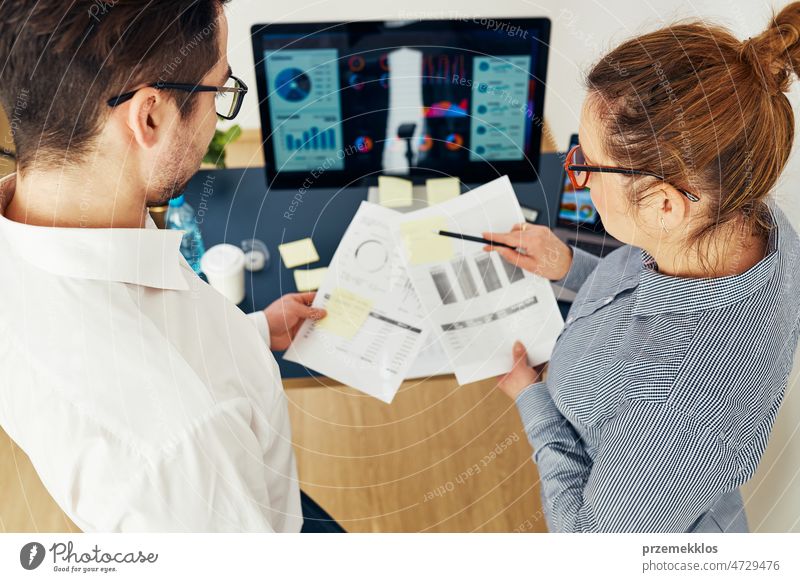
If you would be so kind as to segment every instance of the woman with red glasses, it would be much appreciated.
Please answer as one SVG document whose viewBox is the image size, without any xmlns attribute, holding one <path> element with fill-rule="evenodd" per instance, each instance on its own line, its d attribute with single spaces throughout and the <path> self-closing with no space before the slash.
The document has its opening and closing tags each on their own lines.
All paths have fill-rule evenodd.
<svg viewBox="0 0 800 582">
<path fill-rule="evenodd" d="M 484 233 L 487 238 L 523 250 L 489 247 L 507 260 L 578 292 L 545 373 L 528 366 L 524 347 L 517 343 L 514 368 L 498 382 L 501 390 L 516 401 L 539 471 L 544 511 L 551 531 L 623 531 L 666 532 L 749 531 L 739 487 L 753 476 L 764 451 L 787 384 L 800 329 L 800 239 L 770 194 L 788 159 L 793 141 L 794 117 L 785 93 L 800 67 L 800 3 L 792 3 L 775 16 L 763 33 L 742 43 L 724 29 L 702 23 L 679 24 L 629 40 L 601 59 L 587 75 L 587 96 L 580 116 L 580 145 L 568 153 L 564 164 L 575 188 L 588 187 L 607 232 L 626 244 L 602 259 L 564 244 L 546 227 L 521 225 L 508 234 Z"/>
</svg>

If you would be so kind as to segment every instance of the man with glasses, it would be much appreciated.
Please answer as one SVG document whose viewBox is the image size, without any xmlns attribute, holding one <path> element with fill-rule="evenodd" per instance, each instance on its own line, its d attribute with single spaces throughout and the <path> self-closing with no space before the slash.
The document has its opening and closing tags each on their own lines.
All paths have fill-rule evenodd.
<svg viewBox="0 0 800 582">
<path fill-rule="evenodd" d="M 97 1 L 24 0 L 5 5 L 0 13 L 0 99 L 6 110 L 15 106 L 18 173 L 0 182 L 0 270 L 4 297 L 0 305 L 0 424 L 27 453 L 47 489 L 67 515 L 84 531 L 300 531 L 306 516 L 306 530 L 331 519 L 299 493 L 286 401 L 278 368 L 269 349 L 285 350 L 304 319 L 324 317 L 324 311 L 309 307 L 314 294 L 286 295 L 263 311 L 245 315 L 196 276 L 178 251 L 182 232 L 156 229 L 147 209 L 179 195 L 198 168 L 220 118 L 234 119 L 248 88 L 232 74 L 226 58 L 227 26 L 222 0 L 104 3 L 104 11 L 95 10 Z M 317 511 L 312 524 L 306 510 Z"/>
<path fill-rule="evenodd" d="M 223 86 L 195 85 L 186 83 L 173 83 L 158 81 L 147 86 L 161 90 L 173 90 L 184 91 L 188 93 L 196 93 L 211 92 L 216 93 L 216 102 L 215 109 L 218 117 L 228 120 L 232 120 L 237 116 L 243 102 L 244 95 L 248 93 L 248 88 L 244 82 L 233 75 L 230 67 L 228 67 L 227 80 Z M 133 90 L 112 98 L 108 100 L 108 106 L 115 107 L 133 98 L 137 91 Z"/>
</svg>

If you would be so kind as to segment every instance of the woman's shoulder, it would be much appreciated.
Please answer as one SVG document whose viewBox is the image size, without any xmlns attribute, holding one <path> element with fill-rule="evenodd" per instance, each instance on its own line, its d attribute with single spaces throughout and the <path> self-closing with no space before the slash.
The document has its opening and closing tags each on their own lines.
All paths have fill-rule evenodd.
<svg viewBox="0 0 800 582">
<path fill-rule="evenodd" d="M 772 213 L 773 221 L 773 229 L 770 235 L 770 240 L 775 236 L 775 247 L 777 251 L 781 256 L 781 262 L 787 266 L 792 276 L 800 278 L 800 271 L 794 268 L 800 265 L 800 236 L 798 233 L 793 220 L 776 199 L 771 199 L 766 203 Z M 791 213 L 800 215 L 800 211 Z"/>
<path fill-rule="evenodd" d="M 794 328 L 800 323 L 800 262 L 800 237 L 789 214 L 775 199 L 771 199 L 766 203 L 771 213 L 772 226 L 769 232 L 768 254 L 763 260 L 770 265 L 768 286 L 766 285 L 763 293 L 753 298 L 751 302 L 752 308 L 761 312 L 765 319 L 779 321 Z"/>
</svg>

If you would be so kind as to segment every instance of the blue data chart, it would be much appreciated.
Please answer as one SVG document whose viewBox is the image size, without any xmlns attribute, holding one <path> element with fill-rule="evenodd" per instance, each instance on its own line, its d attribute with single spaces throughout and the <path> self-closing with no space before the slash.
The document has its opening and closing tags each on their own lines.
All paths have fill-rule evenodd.
<svg viewBox="0 0 800 582">
<path fill-rule="evenodd" d="M 296 68 L 287 68 L 280 71 L 276 77 L 276 90 L 279 96 L 288 101 L 296 102 L 301 101 L 308 97 L 311 91 L 311 81 L 308 75 L 301 70 Z"/>
<path fill-rule="evenodd" d="M 530 70 L 531 58 L 530 54 L 498 57 L 476 57 L 473 62 L 472 95 L 472 119 L 470 141 L 470 161 L 506 161 L 524 159 L 526 126 L 529 122 L 528 116 L 530 95 L 529 89 L 531 78 Z"/>
<path fill-rule="evenodd" d="M 311 127 L 308 131 L 304 131 L 301 135 L 286 134 L 286 149 L 290 151 L 302 150 L 328 150 L 334 148 L 336 144 L 336 132 L 332 128 L 322 131 L 316 127 Z"/>
<path fill-rule="evenodd" d="M 307 49 L 283 50 L 265 51 L 265 63 L 270 100 L 270 110 L 276 166 L 279 171 L 309 171 L 322 166 L 328 169 L 339 170 L 344 168 L 344 156 L 337 155 L 343 145 L 338 53 L 337 49 Z"/>
</svg>

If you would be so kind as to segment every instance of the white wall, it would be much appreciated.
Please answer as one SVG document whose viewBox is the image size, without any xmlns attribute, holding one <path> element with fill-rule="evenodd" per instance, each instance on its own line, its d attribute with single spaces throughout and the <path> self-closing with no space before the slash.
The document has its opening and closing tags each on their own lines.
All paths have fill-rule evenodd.
<svg viewBox="0 0 800 582">
<path fill-rule="evenodd" d="M 583 0 L 543 0 L 539 2 L 524 0 L 461 0 L 456 3 L 443 0 L 297 0 L 290 1 L 234 0 L 227 8 L 230 29 L 229 56 L 234 71 L 253 88 L 253 97 L 249 97 L 237 122 L 246 127 L 259 128 L 259 122 L 249 27 L 256 23 L 377 19 L 444 18 L 481 16 L 494 17 L 519 17 L 548 16 L 553 21 L 544 117 L 552 129 L 559 148 L 565 148 L 569 134 L 575 131 L 583 98 L 581 76 L 593 62 L 622 40 L 659 27 L 679 19 L 705 19 L 727 26 L 741 39 L 760 33 L 765 26 L 773 6 L 779 9 L 789 2 L 774 0 L 702 0 L 684 2 L 677 0 L 606 0 L 602 2 Z M 751 527 L 760 531 L 800 531 L 800 431 L 796 430 L 800 416 L 800 368 L 793 372 L 783 408 L 757 476 L 744 490 Z M 800 158 L 794 154 L 777 190 L 781 203 L 800 229 L 800 193 L 797 186 L 800 175 Z M 800 91 L 796 85 L 790 97 L 800 113 Z"/>
<path fill-rule="evenodd" d="M 527 0 L 461 0 L 456 3 L 440 0 L 294 0 L 290 2 L 271 0 L 233 0 L 227 7 L 230 28 L 229 57 L 235 73 L 243 78 L 255 92 L 254 66 L 249 32 L 251 25 L 258 23 L 305 21 L 333 21 L 367 19 L 450 18 L 454 16 L 522 17 L 547 16 L 553 21 L 545 109 L 545 118 L 551 126 L 560 148 L 566 147 L 569 135 L 576 127 L 583 96 L 581 76 L 593 62 L 624 39 L 683 18 L 706 18 L 725 25 L 742 38 L 758 33 L 769 16 L 769 2 L 765 0 L 701 0 L 694 2 L 683 2 L 676 0 L 661 0 L 657 3 L 634 0 L 606 0 L 600 3 L 581 0 L 543 0 L 538 2 Z M 259 127 L 257 99 L 249 96 L 237 121 L 244 127 Z"/>
</svg>

